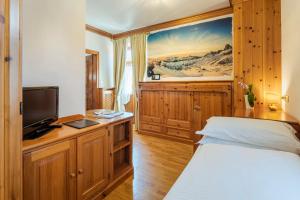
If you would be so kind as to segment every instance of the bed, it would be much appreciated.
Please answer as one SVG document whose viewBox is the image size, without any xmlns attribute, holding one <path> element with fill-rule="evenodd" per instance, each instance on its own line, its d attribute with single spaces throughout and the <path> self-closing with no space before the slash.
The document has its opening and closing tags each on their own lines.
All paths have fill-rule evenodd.
<svg viewBox="0 0 300 200">
<path fill-rule="evenodd" d="M 207 135 L 200 141 L 200 145 L 193 157 L 164 199 L 167 200 L 259 200 L 300 200 L 300 158 L 293 148 L 286 148 L 291 144 L 287 145 L 284 141 L 279 141 L 282 144 L 281 149 L 272 148 L 272 145 L 262 142 L 258 142 L 258 145 L 252 143 L 256 139 L 250 138 L 251 144 L 247 143 L 248 139 L 243 132 L 247 132 L 247 128 L 238 127 L 243 131 L 241 140 L 234 141 L 228 140 L 222 135 L 223 139 L 212 137 Z M 262 133 L 264 139 L 273 139 L 270 135 Z M 237 134 L 233 134 L 234 140 L 238 138 Z M 269 131 L 265 127 L 259 131 Z M 285 126 L 281 131 L 277 126 L 278 133 L 284 130 Z M 285 134 L 292 138 L 294 135 Z M 278 143 L 278 136 L 274 140 Z M 248 127 L 254 127 L 253 123 Z M 220 129 L 227 129 L 221 126 Z M 295 139 L 295 141 L 300 143 L 299 140 Z M 233 132 L 237 130 L 232 129 Z M 282 140 L 282 134 L 280 140 Z"/>
</svg>

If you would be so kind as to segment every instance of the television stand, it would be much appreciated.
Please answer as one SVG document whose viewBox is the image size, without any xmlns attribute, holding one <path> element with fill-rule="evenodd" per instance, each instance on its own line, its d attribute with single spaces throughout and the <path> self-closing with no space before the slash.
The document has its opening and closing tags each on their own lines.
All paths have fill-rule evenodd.
<svg viewBox="0 0 300 200">
<path fill-rule="evenodd" d="M 63 126 L 61 125 L 46 125 L 48 126 L 44 126 L 39 129 L 36 130 L 31 133 L 24 136 L 23 140 L 29 140 L 38 138 L 46 134 L 52 130 L 56 128 L 60 128 Z"/>
</svg>

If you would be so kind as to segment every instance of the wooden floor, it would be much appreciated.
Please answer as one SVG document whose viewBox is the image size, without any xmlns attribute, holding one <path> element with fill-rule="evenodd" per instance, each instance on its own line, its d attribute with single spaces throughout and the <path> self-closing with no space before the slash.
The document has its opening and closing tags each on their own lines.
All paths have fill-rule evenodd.
<svg viewBox="0 0 300 200">
<path fill-rule="evenodd" d="M 134 134 L 133 158 L 134 170 L 134 178 L 130 177 L 123 183 L 108 195 L 104 200 L 162 200 L 183 170 L 191 158 L 193 153 L 193 146 L 189 145 L 148 136 L 138 134 Z"/>
</svg>

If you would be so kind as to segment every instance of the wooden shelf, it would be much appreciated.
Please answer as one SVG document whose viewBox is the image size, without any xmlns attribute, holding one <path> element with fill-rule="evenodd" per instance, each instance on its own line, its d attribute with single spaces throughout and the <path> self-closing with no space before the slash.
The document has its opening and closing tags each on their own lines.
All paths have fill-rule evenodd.
<svg viewBox="0 0 300 200">
<path fill-rule="evenodd" d="M 124 162 L 123 164 L 119 165 L 114 168 L 114 178 L 116 178 L 123 174 L 127 171 L 131 169 L 131 167 L 129 163 Z"/>
<path fill-rule="evenodd" d="M 114 146 L 114 150 L 113 151 L 114 153 L 130 145 L 130 141 L 128 140 L 124 140 L 120 142 L 115 145 Z"/>
</svg>

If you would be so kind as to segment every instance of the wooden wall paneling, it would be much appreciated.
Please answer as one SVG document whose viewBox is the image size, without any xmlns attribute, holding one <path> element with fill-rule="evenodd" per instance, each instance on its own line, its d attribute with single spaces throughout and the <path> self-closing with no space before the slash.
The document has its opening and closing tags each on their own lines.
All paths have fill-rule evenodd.
<svg viewBox="0 0 300 200">
<path fill-rule="evenodd" d="M 7 57 L 4 67 L 4 87 L 5 91 L 4 95 L 5 123 L 5 132 L 4 130 L 5 138 L 4 142 L 5 152 L 5 193 L 4 200 L 22 199 L 22 152 L 21 148 L 22 144 L 22 117 L 20 113 L 20 103 L 22 100 L 22 85 L 21 58 L 20 15 L 21 5 L 19 0 L 4 0 L 6 6 L 5 11 L 5 57 Z"/>
<path fill-rule="evenodd" d="M 265 93 L 270 92 L 272 91 L 275 86 L 275 82 L 273 78 L 274 67 L 273 52 L 273 42 L 274 38 L 273 31 L 273 8 L 271 0 L 264 0 L 264 19 L 263 17 L 264 25 L 264 44 L 265 42 L 264 49 L 264 81 L 265 81 L 264 85 L 264 89 Z"/>
<path fill-rule="evenodd" d="M 253 16 L 252 14 L 253 22 L 253 54 L 252 61 L 253 75 L 252 73 L 253 79 L 253 83 L 255 86 L 254 91 L 256 95 L 257 100 L 256 103 L 257 107 L 263 107 L 264 103 L 263 76 L 263 20 L 261 20 L 263 17 L 263 1 L 259 0 L 255 0 L 252 2 L 253 10 Z"/>
<path fill-rule="evenodd" d="M 234 43 L 233 47 L 234 51 L 233 50 L 234 62 L 234 97 L 235 107 L 243 107 L 244 103 L 243 92 L 239 86 L 238 83 L 240 81 L 244 81 L 243 78 L 242 73 L 243 67 L 242 62 L 243 64 L 242 47 L 242 39 L 243 33 L 242 29 L 243 27 L 242 8 L 243 4 L 239 4 L 234 6 L 233 28 L 234 32 Z"/>
<path fill-rule="evenodd" d="M 243 36 L 242 45 L 242 55 L 244 56 L 242 65 L 243 67 L 243 78 L 244 82 L 248 83 L 252 83 L 253 82 L 252 71 L 252 67 L 253 47 L 252 49 L 253 41 L 253 36 L 252 31 L 253 27 L 252 22 L 252 14 L 253 10 L 252 5 L 252 1 L 248 1 L 243 3 L 243 10 L 244 10 L 242 14 L 243 22 L 242 32 Z"/>
<path fill-rule="evenodd" d="M 264 46 L 264 64 L 265 68 L 264 72 L 265 80 L 265 87 L 264 89 L 266 94 L 271 93 L 281 96 L 281 2 L 278 0 L 265 0 L 264 3 L 265 10 L 264 17 L 264 41 L 265 45 Z M 266 97 L 265 102 L 266 106 L 269 103 Z M 281 105 L 280 99 L 278 97 L 278 103 Z"/>
<path fill-rule="evenodd" d="M 275 87 L 276 93 L 281 96 L 282 94 L 282 68 L 281 64 L 282 62 L 281 55 L 282 57 L 281 37 L 281 0 L 277 0 L 273 1 L 274 10 L 273 11 L 274 14 L 273 19 L 273 31 L 274 35 L 273 46 L 274 69 L 274 71 Z M 280 98 L 278 103 L 281 104 L 280 100 Z"/>
<path fill-rule="evenodd" d="M 254 86 L 254 91 L 257 98 L 256 107 L 267 107 L 267 93 L 273 93 L 281 97 L 281 37 L 280 0 L 235 0 L 237 1 L 232 1 L 234 9 L 234 64 L 235 68 L 234 95 L 234 106 L 237 108 L 244 108 L 243 90 L 238 85 L 238 81 L 242 81 L 248 83 L 252 83 Z M 280 106 L 280 98 L 278 98 L 278 103 Z"/>
</svg>

